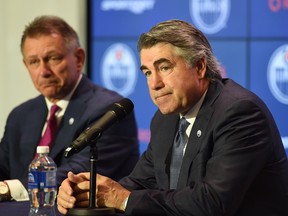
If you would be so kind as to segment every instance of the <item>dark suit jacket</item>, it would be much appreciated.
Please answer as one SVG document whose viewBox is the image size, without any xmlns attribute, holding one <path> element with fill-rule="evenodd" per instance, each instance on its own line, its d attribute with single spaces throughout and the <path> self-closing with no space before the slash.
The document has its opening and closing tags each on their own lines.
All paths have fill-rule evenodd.
<svg viewBox="0 0 288 216">
<path fill-rule="evenodd" d="M 181 170 L 177 190 L 169 190 L 169 170 L 172 145 L 179 119 L 179 115 L 162 115 L 158 110 L 153 119 L 151 125 L 151 140 L 147 150 L 140 159 L 131 175 L 119 182 L 128 189 L 133 190 L 129 198 L 126 210 L 126 215 L 141 215 L 216 216 L 220 215 L 253 216 L 283 216 L 288 215 L 288 169 L 286 156 L 278 130 L 270 113 L 262 101 L 252 93 L 244 89 L 231 80 L 225 80 L 210 84 L 208 91 L 190 134 Z"/>
<path fill-rule="evenodd" d="M 63 154 L 65 150 L 88 126 L 99 118 L 106 112 L 111 104 L 122 99 L 122 97 L 114 92 L 107 90 L 95 85 L 87 78 L 83 75 L 82 79 L 72 97 L 59 126 L 58 132 L 49 154 L 58 166 L 57 179 L 58 187 L 67 176 L 67 172 L 70 171 L 77 173 L 90 170 L 90 164 L 89 160 L 90 156 L 90 147 L 88 146 L 80 152 L 66 159 Z M 4 135 L 0 144 L 0 180 L 15 179 L 21 180 L 25 187 L 27 184 L 27 173 L 29 164 L 33 159 L 38 144 L 41 138 L 41 134 L 48 112 L 44 97 L 41 95 L 24 103 L 14 109 L 9 115 L 5 129 Z M 137 127 L 133 111 L 131 114 L 105 131 L 97 142 L 98 154 L 97 171 L 114 179 L 118 179 L 129 174 L 134 167 L 139 158 L 139 154 L 137 136 Z"/>
</svg>

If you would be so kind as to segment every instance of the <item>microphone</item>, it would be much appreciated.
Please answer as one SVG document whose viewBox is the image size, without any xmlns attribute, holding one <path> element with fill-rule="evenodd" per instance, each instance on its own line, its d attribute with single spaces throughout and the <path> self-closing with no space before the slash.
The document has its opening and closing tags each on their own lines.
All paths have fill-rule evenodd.
<svg viewBox="0 0 288 216">
<path fill-rule="evenodd" d="M 73 143 L 65 150 L 64 155 L 65 157 L 69 157 L 74 154 L 80 151 L 84 148 L 91 142 L 95 141 L 100 138 L 102 132 L 114 124 L 114 123 L 123 119 L 133 110 L 134 106 L 131 100 L 124 98 L 124 99 L 111 105 L 111 108 L 98 120 L 90 127 L 89 127 L 83 131 Z"/>
</svg>

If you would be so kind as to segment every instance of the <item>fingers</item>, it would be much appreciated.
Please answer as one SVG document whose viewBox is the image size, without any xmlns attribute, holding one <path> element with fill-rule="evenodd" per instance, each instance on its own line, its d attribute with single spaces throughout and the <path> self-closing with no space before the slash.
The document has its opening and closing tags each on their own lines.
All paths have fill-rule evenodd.
<svg viewBox="0 0 288 216">
<path fill-rule="evenodd" d="M 79 173 L 78 176 L 82 178 L 84 180 L 85 180 L 89 181 L 90 179 L 90 172 L 86 172 L 84 173 Z"/>
<path fill-rule="evenodd" d="M 57 207 L 60 213 L 65 214 L 67 213 L 69 208 L 73 208 L 75 204 L 76 200 L 76 198 L 66 193 L 62 186 L 60 186 L 59 191 L 57 197 L 57 202 L 58 206 Z"/>
<path fill-rule="evenodd" d="M 58 210 L 61 214 L 66 215 L 68 213 L 68 209 L 65 208 L 58 204 L 57 209 L 58 207 Z"/>
<path fill-rule="evenodd" d="M 88 181 L 84 181 L 82 182 L 81 182 L 77 184 L 76 184 L 72 187 L 73 191 L 74 196 L 75 195 L 79 195 L 77 194 L 89 191 L 90 187 L 90 182 Z"/>
<path fill-rule="evenodd" d="M 74 180 L 74 174 L 71 172 L 68 173 L 69 178 L 68 178 L 64 180 L 59 188 L 57 198 L 57 202 L 58 206 L 57 207 L 60 213 L 65 214 L 67 214 L 69 208 L 73 208 L 77 198 L 73 197 L 73 190 L 71 185 L 73 185 L 75 184 L 68 179 L 70 179 Z"/>
<path fill-rule="evenodd" d="M 77 202 L 76 205 L 77 207 L 84 208 L 86 207 L 86 209 L 89 205 L 89 200 L 84 200 L 86 201 Z"/>
<path fill-rule="evenodd" d="M 73 195 L 73 191 L 70 185 L 69 184 L 67 179 L 65 179 L 62 183 L 60 187 L 59 188 L 59 189 L 57 197 L 57 202 L 61 204 L 62 204 L 62 201 L 64 205 L 66 202 L 73 203 L 71 204 L 75 203 L 76 200 L 75 197 L 71 196 Z M 64 206 L 63 204 L 62 206 Z"/>
<path fill-rule="evenodd" d="M 80 207 L 88 207 L 89 205 L 89 198 L 90 178 L 90 174 L 89 172 L 85 173 L 80 173 L 76 175 L 71 172 L 68 172 L 68 178 L 64 180 L 59 188 L 57 199 L 58 209 L 61 214 L 67 214 L 69 208 Z"/>
<path fill-rule="evenodd" d="M 85 173 L 80 173 L 76 175 L 74 174 L 70 171 L 68 173 L 68 180 L 73 183 L 77 184 L 88 180 L 89 182 L 90 176 L 89 172 Z"/>
</svg>

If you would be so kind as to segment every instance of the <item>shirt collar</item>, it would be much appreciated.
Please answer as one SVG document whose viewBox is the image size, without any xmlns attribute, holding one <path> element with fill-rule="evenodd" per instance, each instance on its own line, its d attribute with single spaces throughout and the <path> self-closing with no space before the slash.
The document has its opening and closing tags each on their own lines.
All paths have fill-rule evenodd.
<svg viewBox="0 0 288 216">
<path fill-rule="evenodd" d="M 68 94 L 63 98 L 56 103 L 61 109 L 59 112 L 59 113 L 63 113 L 63 115 L 65 111 L 68 106 L 70 100 L 72 96 L 79 84 L 83 75 L 81 74 L 83 73 L 81 73 L 76 83 L 76 84 L 69 94 Z M 45 99 L 48 110 L 50 110 L 52 105 L 54 104 L 45 97 Z"/>
<path fill-rule="evenodd" d="M 207 90 L 206 90 L 198 102 L 189 110 L 185 116 L 182 116 L 180 113 L 180 118 L 184 117 L 184 119 L 185 117 L 187 121 L 191 123 L 190 121 L 193 119 L 195 119 L 198 113 L 203 102 L 207 92 Z"/>
</svg>

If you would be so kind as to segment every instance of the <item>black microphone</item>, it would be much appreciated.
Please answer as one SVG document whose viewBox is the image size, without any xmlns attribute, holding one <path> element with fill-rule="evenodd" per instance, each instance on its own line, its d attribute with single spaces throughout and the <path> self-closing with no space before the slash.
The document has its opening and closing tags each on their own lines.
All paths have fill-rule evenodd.
<svg viewBox="0 0 288 216">
<path fill-rule="evenodd" d="M 98 120 L 90 127 L 89 127 L 82 132 L 76 140 L 74 140 L 72 144 L 65 150 L 64 155 L 65 157 L 69 157 L 74 154 L 80 151 L 84 148 L 90 143 L 99 139 L 103 131 L 104 131 L 111 126 L 116 122 L 123 119 L 133 110 L 134 106 L 131 100 L 124 98 L 124 99 L 111 105 L 111 108 Z"/>
</svg>

